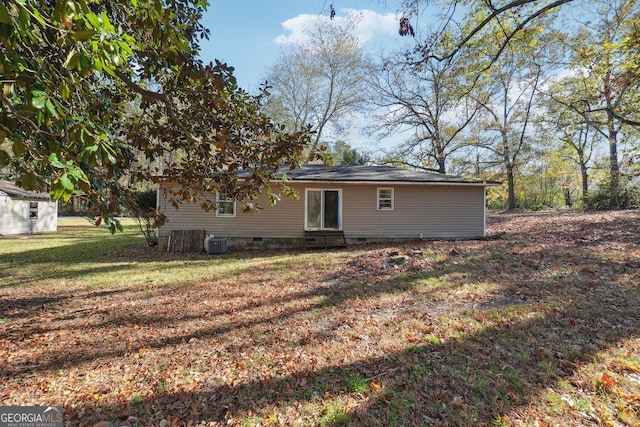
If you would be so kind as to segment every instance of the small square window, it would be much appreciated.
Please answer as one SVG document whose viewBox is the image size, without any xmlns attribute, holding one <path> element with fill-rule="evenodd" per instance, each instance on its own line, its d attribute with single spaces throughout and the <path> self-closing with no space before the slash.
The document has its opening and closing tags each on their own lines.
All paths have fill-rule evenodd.
<svg viewBox="0 0 640 427">
<path fill-rule="evenodd" d="M 394 193 L 393 188 L 378 188 L 378 198 L 377 210 L 394 210 Z"/>
<path fill-rule="evenodd" d="M 29 217 L 33 219 L 37 219 L 38 217 L 38 202 L 30 202 L 29 205 Z"/>
<path fill-rule="evenodd" d="M 228 217 L 232 217 L 236 216 L 235 206 L 235 200 L 227 197 L 225 193 L 218 193 L 217 200 L 217 216 Z"/>
</svg>

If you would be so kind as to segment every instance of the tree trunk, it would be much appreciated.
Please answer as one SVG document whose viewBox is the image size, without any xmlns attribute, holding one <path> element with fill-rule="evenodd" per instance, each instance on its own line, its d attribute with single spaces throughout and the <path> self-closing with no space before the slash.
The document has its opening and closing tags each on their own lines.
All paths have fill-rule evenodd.
<svg viewBox="0 0 640 427">
<path fill-rule="evenodd" d="M 614 95 L 612 92 L 612 73 L 610 69 L 606 75 L 604 87 L 604 95 L 607 107 L 607 129 L 608 133 L 607 137 L 609 145 L 610 180 L 612 190 L 617 192 L 619 180 L 619 168 L 617 150 L 617 137 L 616 120 L 612 112 L 612 100 L 614 99 Z"/>
<path fill-rule="evenodd" d="M 511 210 L 516 208 L 515 195 L 515 183 L 513 166 L 509 162 L 506 166 L 507 181 L 508 189 L 508 209 Z"/>
<path fill-rule="evenodd" d="M 572 207 L 573 203 L 571 197 L 571 192 L 569 188 L 568 187 L 564 187 L 563 189 L 563 193 L 565 201 L 566 206 L 571 207 Z"/>
<path fill-rule="evenodd" d="M 585 201 L 588 193 L 588 172 L 587 163 L 589 159 L 585 157 L 585 149 L 588 145 L 589 131 L 589 123 L 587 120 L 587 125 L 584 131 L 584 139 L 582 139 L 583 130 L 580 131 L 581 136 L 579 144 L 578 143 L 576 147 L 578 156 L 578 162 L 580 169 L 581 174 L 582 194 L 582 199 Z"/>
<path fill-rule="evenodd" d="M 502 154 L 507 176 L 508 194 L 508 209 L 511 210 L 516 208 L 515 195 L 514 163 L 511 156 L 511 151 L 508 138 L 506 125 L 503 125 L 501 131 L 503 149 L 503 153 Z M 506 121 L 507 116 L 506 107 L 505 108 L 504 116 Z"/>
<path fill-rule="evenodd" d="M 581 158 L 580 163 L 581 176 L 582 190 L 582 197 L 583 199 L 587 197 L 588 191 L 588 173 L 586 164 Z"/>
<path fill-rule="evenodd" d="M 612 188 L 617 190 L 619 181 L 619 169 L 617 149 L 617 130 L 615 126 L 615 118 L 609 113 L 607 119 L 608 131 L 608 137 L 610 162 L 610 176 Z"/>
</svg>

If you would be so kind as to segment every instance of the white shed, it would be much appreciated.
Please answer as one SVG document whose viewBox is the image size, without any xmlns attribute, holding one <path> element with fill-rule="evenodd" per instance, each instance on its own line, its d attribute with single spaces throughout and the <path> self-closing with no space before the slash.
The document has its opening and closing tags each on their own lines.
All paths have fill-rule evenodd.
<svg viewBox="0 0 640 427">
<path fill-rule="evenodd" d="M 46 193 L 25 190 L 7 181 L 0 180 L 0 235 L 28 234 L 32 233 L 53 232 L 57 231 L 57 202 L 51 201 L 49 195 Z"/>
</svg>

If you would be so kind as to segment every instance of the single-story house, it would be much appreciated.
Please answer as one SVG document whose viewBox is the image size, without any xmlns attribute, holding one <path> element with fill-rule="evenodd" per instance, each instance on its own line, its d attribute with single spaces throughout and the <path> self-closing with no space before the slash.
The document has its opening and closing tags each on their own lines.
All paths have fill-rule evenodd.
<svg viewBox="0 0 640 427">
<path fill-rule="evenodd" d="M 40 192 L 25 190 L 8 181 L 0 180 L 0 235 L 28 234 L 32 233 L 53 232 L 57 231 L 57 202 L 51 201 L 49 194 Z"/>
<path fill-rule="evenodd" d="M 183 203 L 177 210 L 164 198 L 162 188 L 158 192 L 158 205 L 168 221 L 157 231 L 160 248 L 168 248 L 172 233 L 188 230 L 204 230 L 205 237 L 225 239 L 225 247 L 234 248 L 260 247 L 313 246 L 339 242 L 346 244 L 424 239 L 468 239 L 484 237 L 486 221 L 485 188 L 500 184 L 496 182 L 466 180 L 451 176 L 388 166 L 345 166 L 329 167 L 312 164 L 286 173 L 289 185 L 295 189 L 300 197 L 297 201 L 284 197 L 274 206 L 268 206 L 266 198 L 257 202 L 267 207 L 258 213 L 241 213 L 239 203 L 220 193 L 215 196 L 218 202 L 217 211 L 207 212 L 201 209 L 199 203 Z"/>
</svg>

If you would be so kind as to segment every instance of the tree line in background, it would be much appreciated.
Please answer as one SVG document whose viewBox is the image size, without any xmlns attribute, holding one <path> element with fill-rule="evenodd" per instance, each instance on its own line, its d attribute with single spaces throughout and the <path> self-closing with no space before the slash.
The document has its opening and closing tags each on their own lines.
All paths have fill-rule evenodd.
<svg viewBox="0 0 640 427">
<path fill-rule="evenodd" d="M 315 134 L 314 146 L 338 140 L 347 124 L 365 116 L 371 136 L 392 137 L 399 142 L 375 153 L 362 146 L 355 149 L 370 162 L 402 165 L 429 171 L 502 181 L 505 185 L 489 194 L 491 206 L 500 209 L 540 209 L 564 206 L 582 206 L 605 209 L 639 207 L 640 197 L 637 187 L 640 170 L 640 86 L 640 9 L 634 0 L 599 0 L 586 7 L 570 0 L 552 1 L 459 2 L 453 1 L 436 3 L 417 0 L 403 2 L 407 10 L 446 11 L 436 27 L 422 39 L 418 36 L 413 48 L 374 57 L 365 55 L 353 32 L 357 19 L 322 21 L 308 31 L 308 39 L 284 50 L 279 61 L 266 73 L 272 95 L 265 109 L 272 116 L 294 127 L 310 122 Z M 345 148 L 338 144 L 336 153 Z"/>
<path fill-rule="evenodd" d="M 580 203 L 595 207 L 637 207 L 640 50 L 640 12 L 635 0 L 598 0 L 569 20 L 570 11 L 583 7 L 573 0 L 463 1 L 404 0 L 408 20 L 426 12 L 438 17 L 423 29 L 416 25 L 413 47 L 375 58 L 365 54 L 354 34 L 358 19 L 321 19 L 309 32 L 309 41 L 290 46 L 267 74 L 267 83 L 253 96 L 237 86 L 231 67 L 218 62 L 205 65 L 199 58 L 200 40 L 210 35 L 200 22 L 208 0 L 5 0 L 0 6 L 0 172 L 25 188 L 49 191 L 55 199 L 79 202 L 98 223 L 104 220 L 113 232 L 118 227 L 115 216 L 140 208 L 140 194 L 152 183 L 171 181 L 169 200 L 175 205 L 198 200 L 204 210 L 216 207 L 208 195 L 217 191 L 243 201 L 247 211 L 261 208 L 251 202 L 260 192 L 267 192 L 272 202 L 291 191 L 283 179 L 278 186 L 272 185 L 282 164 L 292 167 L 313 159 L 327 160 L 327 145 L 337 162 L 345 164 L 385 163 L 505 182 L 504 189 L 491 193 L 491 205 L 503 208 L 539 208 Z M 351 146 L 344 138 L 349 128 L 365 120 L 372 135 L 397 139 L 395 146 L 374 152 Z M 237 180 L 236 169 L 250 170 L 249 179 Z M 145 211 L 156 225 L 163 216 Z"/>
</svg>

